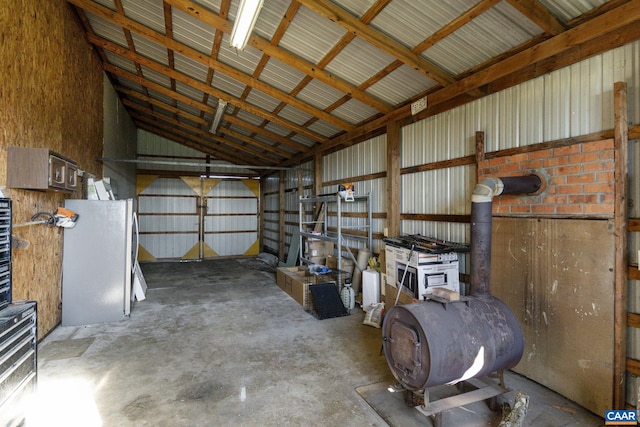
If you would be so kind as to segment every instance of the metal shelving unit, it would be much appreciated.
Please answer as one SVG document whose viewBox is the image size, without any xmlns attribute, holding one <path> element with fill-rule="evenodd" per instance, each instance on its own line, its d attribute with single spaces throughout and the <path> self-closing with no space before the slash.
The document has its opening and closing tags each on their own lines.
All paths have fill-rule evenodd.
<svg viewBox="0 0 640 427">
<path fill-rule="evenodd" d="M 336 248 L 337 268 L 342 271 L 342 259 L 345 255 L 352 260 L 357 267 L 357 261 L 345 242 L 352 241 L 365 241 L 368 249 L 372 250 L 372 207 L 370 194 L 352 196 L 354 201 L 344 201 L 338 193 L 334 194 L 304 197 L 300 197 L 299 208 L 299 223 L 300 235 L 299 258 L 301 263 L 311 264 L 311 260 L 305 257 L 305 241 L 310 238 L 318 240 L 334 242 Z M 347 225 L 343 223 L 343 211 L 344 205 L 353 205 L 362 203 L 366 208 L 366 225 Z M 306 208 L 316 204 L 321 204 L 321 209 L 317 218 L 307 220 L 308 214 Z M 335 212 L 328 208 L 334 205 L 337 218 L 335 231 L 328 229 L 328 213 Z M 367 234 L 362 236 L 342 231 L 363 231 Z M 316 232 L 310 232 L 308 228 L 312 228 Z"/>
</svg>

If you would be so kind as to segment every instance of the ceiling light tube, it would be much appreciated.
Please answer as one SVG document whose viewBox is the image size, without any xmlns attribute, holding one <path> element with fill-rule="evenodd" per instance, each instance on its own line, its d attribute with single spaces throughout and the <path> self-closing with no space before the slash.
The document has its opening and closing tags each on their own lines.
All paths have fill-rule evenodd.
<svg viewBox="0 0 640 427">
<path fill-rule="evenodd" d="M 263 3 L 263 0 L 241 0 L 239 5 L 230 40 L 230 45 L 241 51 L 246 45 L 257 19 L 258 15 Z"/>
<path fill-rule="evenodd" d="M 216 134 L 221 121 L 225 111 L 227 104 L 227 102 L 219 98 L 218 103 L 218 107 L 215 112 L 214 118 L 212 122 L 212 124 L 210 128 L 210 133 Z"/>
</svg>

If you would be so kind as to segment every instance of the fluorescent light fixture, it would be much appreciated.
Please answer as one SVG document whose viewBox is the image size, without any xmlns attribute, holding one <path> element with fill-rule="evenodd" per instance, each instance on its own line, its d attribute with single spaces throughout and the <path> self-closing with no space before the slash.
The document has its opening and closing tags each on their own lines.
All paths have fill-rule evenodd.
<svg viewBox="0 0 640 427">
<path fill-rule="evenodd" d="M 255 24 L 260 10 L 263 4 L 263 0 L 241 0 L 239 5 L 230 40 L 230 45 L 240 50 L 244 49 Z"/>
<path fill-rule="evenodd" d="M 216 134 L 221 121 L 225 111 L 227 104 L 227 102 L 219 98 L 218 103 L 218 108 L 216 109 L 213 121 L 209 131 L 210 131 L 210 133 Z"/>
</svg>

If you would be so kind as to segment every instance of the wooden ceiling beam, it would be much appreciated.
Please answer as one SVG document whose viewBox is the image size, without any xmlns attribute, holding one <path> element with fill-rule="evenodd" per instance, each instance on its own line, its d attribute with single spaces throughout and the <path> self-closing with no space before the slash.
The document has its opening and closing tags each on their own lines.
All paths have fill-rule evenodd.
<svg viewBox="0 0 640 427">
<path fill-rule="evenodd" d="M 449 23 L 444 26 L 412 49 L 412 52 L 416 54 L 420 54 L 467 24 L 480 15 L 493 7 L 502 0 L 482 0 Z"/>
<path fill-rule="evenodd" d="M 205 126 L 210 124 L 203 118 L 194 116 L 189 113 L 167 104 L 161 101 L 155 100 L 146 95 L 120 85 L 114 85 L 115 90 L 128 96 L 144 101 L 193 121 L 198 124 Z M 302 144 L 284 138 L 276 134 L 243 121 L 236 117 L 227 115 L 225 118 L 226 121 L 247 129 L 271 139 L 277 141 L 283 145 L 289 146 L 298 152 L 304 152 L 308 147 Z M 153 89 L 164 95 L 173 97 L 181 102 L 211 114 L 215 113 L 215 109 L 207 105 L 200 103 L 180 94 L 175 93 L 168 89 L 161 86 Z"/>
<path fill-rule="evenodd" d="M 209 124 L 204 118 L 195 116 L 174 106 L 152 98 L 144 94 L 118 84 L 119 85 L 114 85 L 114 89 L 128 98 L 134 98 L 170 112 L 177 116 L 193 121 L 199 125 L 206 126 Z"/>
<path fill-rule="evenodd" d="M 227 161 L 231 163 L 236 163 L 244 158 L 238 152 L 230 153 L 222 152 L 213 147 L 205 145 L 177 132 L 175 128 L 163 124 L 153 120 L 145 116 L 141 116 L 134 119 L 137 127 L 143 130 L 170 140 L 203 153 L 211 155 L 221 160 Z M 254 163 L 256 159 L 252 159 Z"/>
<path fill-rule="evenodd" d="M 204 141 L 213 140 L 221 144 L 226 145 L 245 152 L 253 156 L 256 156 L 270 162 L 278 161 L 271 156 L 276 156 L 282 158 L 287 158 L 272 151 L 265 153 L 251 146 L 240 144 L 227 139 L 222 138 L 207 131 L 201 129 L 197 127 L 151 110 L 140 104 L 134 103 L 130 101 L 123 102 L 127 107 L 146 114 L 156 119 L 164 121 L 164 122 L 193 133 L 202 137 Z"/>
<path fill-rule="evenodd" d="M 547 33 L 555 36 L 565 31 L 566 29 L 563 23 L 558 20 L 552 13 L 536 0 L 507 0 L 512 6 Z"/>
<path fill-rule="evenodd" d="M 348 31 L 355 34 L 391 56 L 396 58 L 412 68 L 424 74 L 431 79 L 444 86 L 451 84 L 455 81 L 454 77 L 444 71 L 418 55 L 417 55 L 404 46 L 385 35 L 367 25 L 351 14 L 328 0 L 298 0 L 304 5 L 318 14 L 336 23 L 344 28 Z"/>
<path fill-rule="evenodd" d="M 210 150 L 218 150 L 232 157 L 227 158 L 233 163 L 237 163 L 240 160 L 248 164 L 263 165 L 274 165 L 273 159 L 263 156 L 256 156 L 253 152 L 243 149 L 239 146 L 230 144 L 226 141 L 222 141 L 217 140 L 213 142 L 201 138 L 193 134 L 194 130 L 183 123 L 178 127 L 164 116 L 150 116 L 134 110 L 130 112 L 134 120 L 141 121 L 157 127 L 180 137 L 191 141 L 201 146 Z M 262 158 L 262 160 L 257 159 Z"/>
<path fill-rule="evenodd" d="M 228 129 L 221 128 L 220 131 L 236 139 L 261 148 L 265 150 L 276 154 L 281 157 L 289 159 L 295 154 L 293 154 L 257 140 L 253 140 L 238 132 Z M 169 105 L 162 103 L 156 100 L 153 104 L 162 109 L 175 114 L 178 114 L 186 119 L 199 125 L 207 125 L 206 121 L 199 117 L 178 109 Z M 127 106 L 143 111 L 152 112 L 149 110 L 142 110 L 137 108 L 137 104 L 125 99 L 122 102 Z M 142 96 L 136 98 L 143 100 Z"/>
<path fill-rule="evenodd" d="M 276 46 L 272 46 L 270 42 L 254 34 L 250 38 L 248 44 L 261 51 L 269 56 L 275 58 L 288 65 L 348 95 L 381 112 L 391 112 L 392 106 L 363 91 L 360 90 L 355 86 L 338 78 L 330 73 L 320 69 L 316 65 L 309 62 Z M 229 34 L 232 29 L 232 23 L 223 19 L 199 5 L 188 0 L 164 0 L 173 6 L 178 8 L 184 12 L 199 19 L 204 22 Z M 88 0 L 69 0 L 75 3 L 79 1 L 85 2 Z"/>
<path fill-rule="evenodd" d="M 267 94 L 313 116 L 318 117 L 341 129 L 352 130 L 354 126 L 323 111 L 299 100 L 255 78 L 238 71 L 229 66 L 211 58 L 204 60 L 204 63 L 198 60 L 201 54 L 184 55 L 210 67 L 240 82 Z M 113 53 L 117 54 L 134 62 L 148 67 L 171 78 L 197 88 L 202 91 L 213 95 L 241 108 L 246 109 L 246 102 L 233 97 L 222 91 L 216 89 L 211 86 L 180 73 L 171 68 L 136 53 L 136 52 L 102 38 L 96 35 L 87 35 L 89 42 Z M 303 128 L 295 130 L 300 133 L 307 132 L 308 137 L 324 139 L 320 135 L 310 136 L 309 131 Z M 184 45 L 185 51 L 189 51 L 193 49 Z"/>
<path fill-rule="evenodd" d="M 274 115 L 260 108 L 247 103 L 236 100 L 236 104 L 240 104 L 240 108 L 253 114 L 260 117 L 265 118 L 286 128 L 293 129 L 299 133 L 304 135 L 316 141 L 321 142 L 327 141 L 326 137 L 321 136 L 287 120 Z M 135 82 L 143 86 L 151 88 L 164 87 L 155 83 L 115 66 L 108 64 L 103 64 L 104 70 Z M 222 92 L 212 87 L 208 87 L 199 81 L 196 88 L 217 97 L 216 96 Z"/>
<path fill-rule="evenodd" d="M 275 133 L 269 131 L 264 128 L 259 127 L 247 122 L 243 121 L 238 118 L 234 116 L 227 116 L 225 119 L 227 122 L 232 123 L 250 130 L 256 134 L 259 134 L 282 144 L 290 147 L 294 149 L 299 152 L 305 152 L 309 147 L 294 141 L 285 138 Z"/>
<path fill-rule="evenodd" d="M 237 140 L 245 142 L 251 145 L 255 145 L 264 149 L 270 152 L 275 153 L 280 156 L 288 159 L 293 158 L 294 154 L 284 151 L 279 148 L 251 138 L 233 130 L 228 128 L 220 128 L 220 133 L 222 133 L 236 139 Z"/>
</svg>

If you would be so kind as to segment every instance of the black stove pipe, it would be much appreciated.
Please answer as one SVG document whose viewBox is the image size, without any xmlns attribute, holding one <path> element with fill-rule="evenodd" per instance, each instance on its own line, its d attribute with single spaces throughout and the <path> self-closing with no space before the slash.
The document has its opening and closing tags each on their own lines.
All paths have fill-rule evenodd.
<svg viewBox="0 0 640 427">
<path fill-rule="evenodd" d="M 470 296 L 481 297 L 490 297 L 491 263 L 492 208 L 492 197 L 504 194 L 527 194 L 534 193 L 539 190 L 542 184 L 541 178 L 537 175 L 532 174 L 527 176 L 494 178 L 486 178 L 476 185 L 472 195 L 471 218 L 471 255 L 470 259 L 471 273 Z"/>
</svg>

